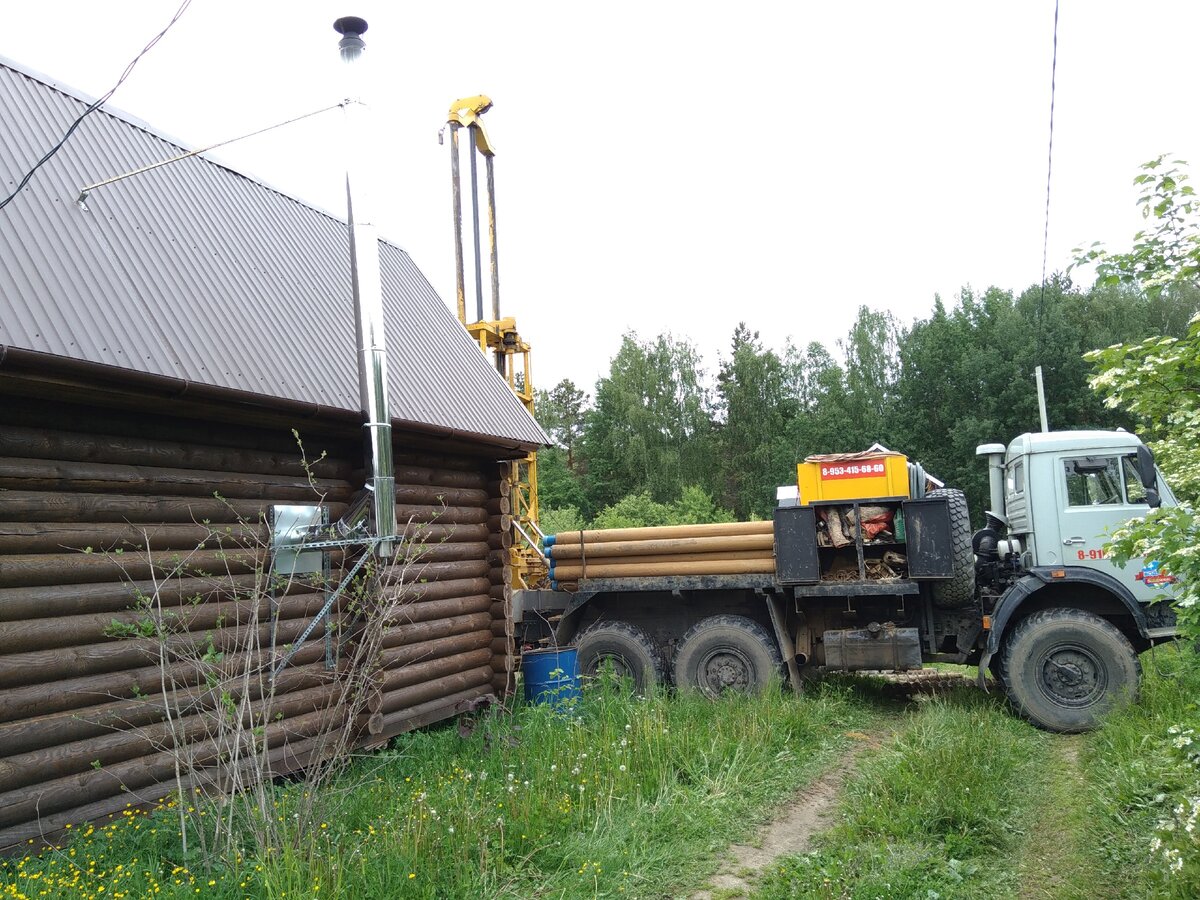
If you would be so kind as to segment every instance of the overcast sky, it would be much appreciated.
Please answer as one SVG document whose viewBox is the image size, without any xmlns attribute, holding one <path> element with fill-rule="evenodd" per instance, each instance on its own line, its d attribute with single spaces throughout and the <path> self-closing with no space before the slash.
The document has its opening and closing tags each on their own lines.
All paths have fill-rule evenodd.
<svg viewBox="0 0 1200 900">
<path fill-rule="evenodd" d="M 344 95 L 332 21 L 343 14 L 367 18 L 373 107 L 380 133 L 375 176 L 380 233 L 407 249 L 449 304 L 455 302 L 448 152 L 436 139 L 452 99 L 483 92 L 496 102 L 484 120 L 495 144 L 502 307 L 534 347 L 534 380 L 542 388 L 568 377 L 590 392 L 628 329 L 648 338 L 666 330 L 696 343 L 713 371 L 741 319 L 773 346 L 844 337 L 860 303 L 892 310 L 904 323 L 927 315 L 937 292 L 950 301 L 964 285 L 1021 289 L 1041 278 L 1054 2 L 682 3 L 385 3 L 378 0 L 195 1 L 165 39 L 147 55 L 110 103 L 191 146 L 205 146 L 335 102 Z M 1062 0 L 1048 270 L 1064 270 L 1075 246 L 1097 239 L 1124 247 L 1139 224 L 1131 182 L 1139 164 L 1164 152 L 1200 162 L 1200 116 L 1195 116 L 1195 36 L 1200 33 L 1200 2 Z M 0 53 L 84 92 L 100 95 L 175 11 L 177 0 L 5 3 Z M 217 151 L 215 158 L 322 208 L 344 216 L 343 160 L 337 112 Z"/>
</svg>

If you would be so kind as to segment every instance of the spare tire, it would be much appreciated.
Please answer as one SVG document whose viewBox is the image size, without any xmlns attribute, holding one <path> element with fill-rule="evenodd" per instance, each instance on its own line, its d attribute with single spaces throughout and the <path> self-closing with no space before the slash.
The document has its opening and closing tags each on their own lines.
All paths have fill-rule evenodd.
<svg viewBox="0 0 1200 900">
<path fill-rule="evenodd" d="M 949 505 L 951 536 L 951 576 L 948 580 L 931 582 L 931 595 L 934 604 L 941 608 L 962 608 L 971 604 L 975 596 L 975 561 L 972 546 L 972 536 L 967 502 L 963 492 L 955 489 L 937 489 L 926 494 L 929 498 L 946 497 Z"/>
</svg>

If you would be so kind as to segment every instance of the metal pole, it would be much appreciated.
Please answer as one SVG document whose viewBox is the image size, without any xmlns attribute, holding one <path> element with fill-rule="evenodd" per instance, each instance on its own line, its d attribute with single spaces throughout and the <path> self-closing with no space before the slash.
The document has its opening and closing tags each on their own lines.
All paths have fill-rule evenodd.
<svg viewBox="0 0 1200 900">
<path fill-rule="evenodd" d="M 465 298 L 465 287 L 462 224 L 462 212 L 459 137 L 458 133 L 460 126 L 456 123 L 450 122 L 451 141 L 450 146 L 451 162 L 453 215 L 455 250 L 457 310 L 459 321 L 465 326 L 467 321 Z"/>
<path fill-rule="evenodd" d="M 1042 370 L 1040 365 L 1035 368 L 1035 377 L 1036 381 L 1039 406 L 1041 429 L 1043 433 L 1049 432 L 1046 402 Z"/>
<path fill-rule="evenodd" d="M 376 549 L 381 557 L 390 557 L 394 553 L 395 517 L 394 475 L 390 415 L 388 408 L 385 334 L 377 230 L 367 207 L 371 194 L 369 180 L 361 176 L 366 169 L 365 106 L 360 100 L 345 104 L 348 144 L 346 181 L 352 291 L 356 312 L 356 331 L 359 349 L 360 404 L 364 416 L 365 442 L 368 448 L 371 469 L 366 486 L 371 493 L 375 534 L 380 540 Z M 333 27 L 344 36 L 338 45 L 343 61 L 352 65 L 360 57 L 365 46 L 360 36 L 367 30 L 367 22 L 355 16 L 337 19 Z"/>
<path fill-rule="evenodd" d="M 477 132 L 477 126 L 469 125 L 470 141 L 470 164 L 473 220 L 475 282 L 477 306 L 477 321 L 484 321 L 482 286 L 481 251 L 480 220 L 479 212 L 477 160 L 478 151 Z"/>
<path fill-rule="evenodd" d="M 498 271 L 498 253 L 496 231 L 495 189 L 494 176 L 494 155 L 485 155 L 488 212 L 492 310 L 494 322 L 500 320 L 499 278 Z M 495 352 L 495 364 L 498 372 L 502 375 L 506 374 L 506 357 L 504 351 L 498 348 Z"/>
</svg>

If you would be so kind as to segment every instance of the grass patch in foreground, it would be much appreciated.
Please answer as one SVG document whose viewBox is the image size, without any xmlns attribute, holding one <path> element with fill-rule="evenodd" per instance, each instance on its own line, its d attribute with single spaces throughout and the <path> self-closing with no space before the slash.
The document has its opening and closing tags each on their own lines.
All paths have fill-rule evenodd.
<svg viewBox="0 0 1200 900">
<path fill-rule="evenodd" d="M 1143 676 L 1140 702 L 1112 711 L 1097 731 L 1087 737 L 1081 759 L 1088 816 L 1082 844 L 1091 848 L 1092 883 L 1074 886 L 1080 897 L 1101 886 L 1106 897 L 1200 897 L 1200 828 L 1193 813 L 1200 800 L 1200 768 L 1196 754 L 1200 752 L 1200 659 L 1190 644 L 1182 643 L 1142 654 Z"/>
<path fill-rule="evenodd" d="M 862 759 L 859 769 L 844 789 L 839 823 L 818 838 L 815 852 L 779 860 L 756 894 L 762 900 L 790 898 L 905 898 L 994 897 L 1013 892 L 1015 875 L 1014 854 L 1019 847 L 1035 797 L 1039 761 L 1045 752 L 1047 737 L 1012 716 L 997 699 L 966 688 L 920 704 L 909 716 L 901 733 L 884 748 Z"/>
<path fill-rule="evenodd" d="M 468 738 L 451 726 L 401 736 L 388 751 L 357 763 L 321 799 L 324 821 L 310 833 L 289 835 L 285 847 L 245 847 L 241 859 L 225 860 L 208 872 L 180 857 L 177 827 L 168 814 L 123 817 L 58 851 L 0 863 L 0 897 L 329 897 L 646 897 L 695 880 L 697 870 L 713 866 L 714 851 L 741 836 L 779 799 L 811 778 L 846 742 L 844 731 L 866 727 L 875 713 L 846 689 L 830 685 L 799 698 L 774 690 L 761 697 L 734 697 L 715 703 L 695 697 L 656 695 L 644 700 L 604 691 L 589 691 L 577 712 L 567 716 L 542 706 L 482 717 Z M 300 786 L 279 786 L 273 815 L 286 825 Z"/>
</svg>

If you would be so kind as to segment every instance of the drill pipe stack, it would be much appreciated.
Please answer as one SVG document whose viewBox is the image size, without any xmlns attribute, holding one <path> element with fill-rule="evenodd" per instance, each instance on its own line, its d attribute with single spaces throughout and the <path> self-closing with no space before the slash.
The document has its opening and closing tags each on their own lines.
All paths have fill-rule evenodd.
<svg viewBox="0 0 1200 900">
<path fill-rule="evenodd" d="M 594 578 L 621 578 L 702 575 L 769 574 L 774 572 L 773 543 L 773 523 L 769 521 L 709 524 L 562 532 L 545 538 L 545 546 L 552 581 L 557 587 Z"/>
</svg>

